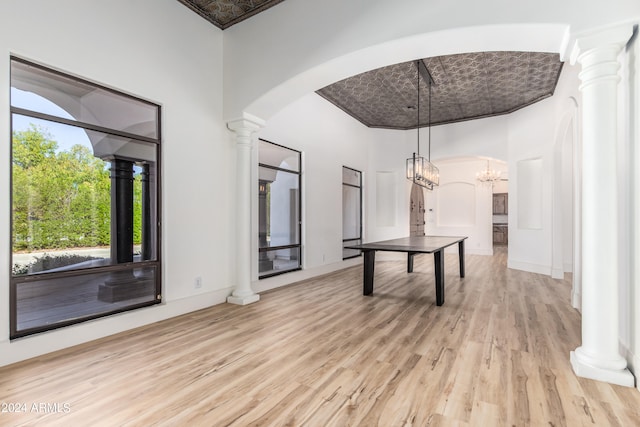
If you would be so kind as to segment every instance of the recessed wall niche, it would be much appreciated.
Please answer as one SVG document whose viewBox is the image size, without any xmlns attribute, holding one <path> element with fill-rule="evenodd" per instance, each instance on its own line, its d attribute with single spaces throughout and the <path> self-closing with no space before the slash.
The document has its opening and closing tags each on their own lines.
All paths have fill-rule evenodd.
<svg viewBox="0 0 640 427">
<path fill-rule="evenodd" d="M 376 171 L 376 222 L 377 226 L 395 226 L 396 224 L 397 196 L 396 179 L 396 172 L 390 171 Z"/>
<path fill-rule="evenodd" d="M 521 160 L 517 162 L 517 227 L 520 229 L 528 229 L 535 230 L 542 229 L 542 179 L 543 163 L 541 158 Z"/>
</svg>

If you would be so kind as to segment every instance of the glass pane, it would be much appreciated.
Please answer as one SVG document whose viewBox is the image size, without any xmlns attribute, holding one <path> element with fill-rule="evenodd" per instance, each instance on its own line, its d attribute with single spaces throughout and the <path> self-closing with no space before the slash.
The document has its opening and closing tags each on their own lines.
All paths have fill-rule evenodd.
<svg viewBox="0 0 640 427">
<path fill-rule="evenodd" d="M 273 250 L 259 253 L 259 272 L 260 276 L 268 275 L 298 269 L 300 266 L 300 247 L 290 248 L 277 250 Z"/>
<path fill-rule="evenodd" d="M 258 149 L 259 153 L 259 163 L 261 164 L 289 170 L 296 172 L 300 172 L 300 152 L 280 146 L 261 140 L 259 140 L 259 145 Z"/>
<path fill-rule="evenodd" d="M 155 259 L 156 225 L 156 145 L 85 130 L 75 127 L 14 114 L 12 118 L 13 134 L 13 165 L 12 170 L 13 190 L 13 275 L 20 275 L 110 265 L 118 260 L 112 260 L 112 189 L 114 162 L 123 163 L 129 167 L 129 175 L 121 178 L 131 184 L 129 199 L 119 196 L 119 204 L 126 200 L 132 214 L 131 219 L 124 220 L 133 231 L 130 243 L 132 255 L 125 262 Z"/>
<path fill-rule="evenodd" d="M 13 275 L 20 275 L 67 268 L 96 266 L 109 263 L 110 243 L 110 192 L 109 163 L 94 157 L 91 142 L 83 130 L 70 126 L 13 115 L 13 165 L 12 169 L 13 189 Z"/>
<path fill-rule="evenodd" d="M 360 239 L 355 239 L 357 240 L 351 240 L 343 242 L 343 254 L 343 259 L 355 257 L 360 255 L 362 251 L 355 249 L 348 249 L 344 248 L 346 246 L 350 246 L 362 244 Z"/>
<path fill-rule="evenodd" d="M 360 188 L 343 185 L 343 239 L 351 239 L 360 238 L 361 228 L 360 221 L 361 223 L 361 217 Z"/>
<path fill-rule="evenodd" d="M 17 313 L 16 330 L 19 332 L 35 328 L 48 327 L 58 323 L 72 321 L 79 318 L 101 315 L 125 309 L 130 306 L 155 301 L 156 266 L 143 267 L 114 272 L 88 273 L 76 276 L 51 279 L 47 278 L 16 284 L 16 299 L 15 304 Z"/>
<path fill-rule="evenodd" d="M 343 168 L 343 182 L 344 184 L 348 184 L 360 187 L 361 185 L 361 173 L 358 171 L 344 167 Z"/>
<path fill-rule="evenodd" d="M 11 60 L 11 106 L 68 119 L 155 139 L 159 138 L 158 131 L 159 107 L 150 103 L 110 91 L 82 81 L 18 61 Z"/>
<path fill-rule="evenodd" d="M 260 167 L 259 172 L 259 243 L 261 248 L 267 247 L 282 246 L 300 243 L 299 229 L 300 217 L 300 205 L 299 174 L 281 171 Z"/>
</svg>

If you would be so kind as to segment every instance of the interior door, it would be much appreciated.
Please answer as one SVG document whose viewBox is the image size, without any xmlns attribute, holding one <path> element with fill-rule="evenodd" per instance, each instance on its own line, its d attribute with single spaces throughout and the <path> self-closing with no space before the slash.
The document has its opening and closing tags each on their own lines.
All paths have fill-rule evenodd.
<svg viewBox="0 0 640 427">
<path fill-rule="evenodd" d="M 410 236 L 425 236 L 425 214 L 424 193 L 423 188 L 416 184 L 412 184 L 410 199 Z"/>
</svg>

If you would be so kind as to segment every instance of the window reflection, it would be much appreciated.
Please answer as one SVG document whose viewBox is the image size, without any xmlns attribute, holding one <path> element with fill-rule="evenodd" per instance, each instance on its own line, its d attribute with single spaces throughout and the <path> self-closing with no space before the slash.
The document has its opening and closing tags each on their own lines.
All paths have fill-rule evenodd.
<svg viewBox="0 0 640 427">
<path fill-rule="evenodd" d="M 261 278 L 288 271 L 299 269 L 301 265 L 300 246 L 301 219 L 300 214 L 300 152 L 265 141 L 260 139 L 259 148 L 259 158 L 258 207 L 259 277 Z"/>
</svg>

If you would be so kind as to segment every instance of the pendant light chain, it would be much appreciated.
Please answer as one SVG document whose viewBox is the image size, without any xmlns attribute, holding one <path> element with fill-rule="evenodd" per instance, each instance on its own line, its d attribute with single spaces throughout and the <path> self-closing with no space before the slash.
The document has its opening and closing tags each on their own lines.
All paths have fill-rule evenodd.
<svg viewBox="0 0 640 427">
<path fill-rule="evenodd" d="M 428 115 L 428 160 L 430 163 L 431 142 L 431 110 L 432 112 L 431 103 L 432 99 L 431 94 L 431 81 L 429 81 L 428 84 L 428 91 L 429 95 L 428 108 L 429 108 Z"/>
<path fill-rule="evenodd" d="M 416 61 L 417 81 L 417 145 L 418 143 L 417 151 L 418 157 L 420 154 L 420 74 L 419 63 L 420 62 Z"/>
</svg>

